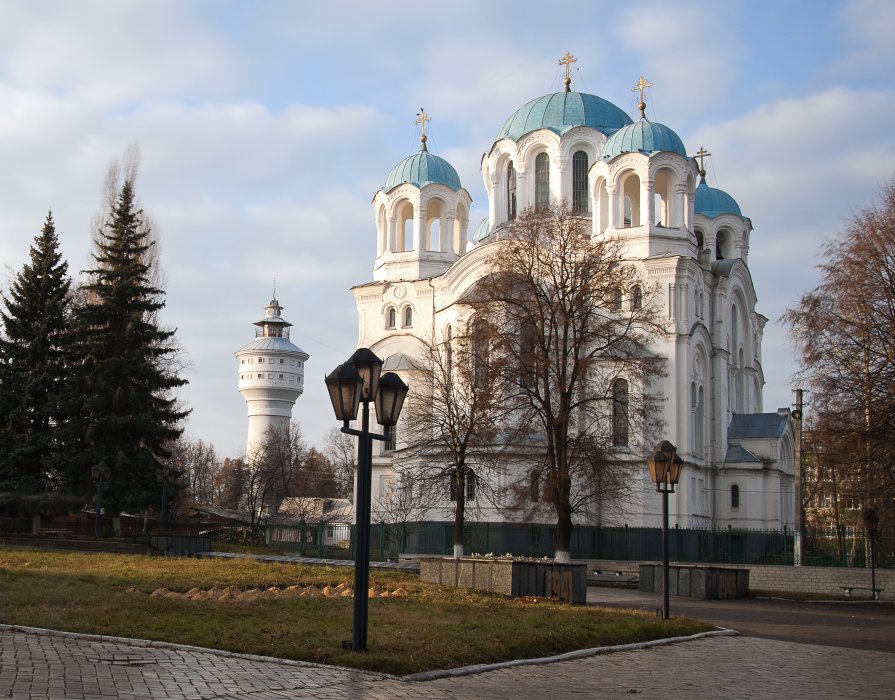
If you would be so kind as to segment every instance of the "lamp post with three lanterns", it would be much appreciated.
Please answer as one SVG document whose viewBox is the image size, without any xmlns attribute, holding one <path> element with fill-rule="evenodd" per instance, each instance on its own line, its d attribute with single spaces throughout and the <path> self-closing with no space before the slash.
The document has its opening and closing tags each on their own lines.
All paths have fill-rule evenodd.
<svg viewBox="0 0 895 700">
<path fill-rule="evenodd" d="M 355 507 L 355 567 L 353 633 L 351 642 L 343 642 L 343 646 L 354 651 L 366 651 L 367 645 L 371 492 L 372 470 L 372 440 L 388 440 L 388 433 L 397 423 L 409 387 L 396 374 L 389 372 L 381 376 L 382 360 L 367 348 L 359 348 L 346 363 L 338 366 L 325 380 L 336 418 L 344 423 L 341 432 L 358 437 L 357 493 Z M 371 433 L 369 423 L 369 402 L 374 403 L 378 423 L 386 427 L 386 434 Z M 349 422 L 356 420 L 358 409 L 362 402 L 361 430 L 349 428 Z"/>
</svg>

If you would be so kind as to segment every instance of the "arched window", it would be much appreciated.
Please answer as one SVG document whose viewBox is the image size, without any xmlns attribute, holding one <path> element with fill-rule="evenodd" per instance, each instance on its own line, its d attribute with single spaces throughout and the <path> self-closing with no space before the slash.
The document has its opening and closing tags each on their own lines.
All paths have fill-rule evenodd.
<svg viewBox="0 0 895 700">
<path fill-rule="evenodd" d="M 540 487 L 541 471 L 538 469 L 533 469 L 530 474 L 530 489 L 529 498 L 530 502 L 535 503 L 539 502 L 541 496 Z"/>
<path fill-rule="evenodd" d="M 387 426 L 384 429 L 385 439 L 383 442 L 382 452 L 394 451 L 396 448 L 396 439 L 397 425 Z"/>
<path fill-rule="evenodd" d="M 744 363 L 744 355 L 743 350 L 741 347 L 738 352 L 738 360 L 736 372 L 736 408 L 737 412 L 741 413 L 745 412 L 745 393 L 744 378 L 745 374 Z"/>
<path fill-rule="evenodd" d="M 738 509 L 740 506 L 740 490 L 738 485 L 735 484 L 731 486 L 730 490 L 731 508 L 734 509 Z"/>
<path fill-rule="evenodd" d="M 447 378 L 451 381 L 453 372 L 453 359 L 452 336 L 452 327 L 448 324 L 445 334 L 445 357 Z"/>
<path fill-rule="evenodd" d="M 477 475 L 470 469 L 466 469 L 464 475 L 465 497 L 465 501 L 472 501 L 476 499 L 477 485 Z M 458 493 L 458 480 L 457 471 L 453 470 L 450 474 L 449 479 L 449 496 L 451 502 L 456 502 Z"/>
<path fill-rule="evenodd" d="M 623 379 L 618 379 L 613 383 L 612 390 L 612 445 L 616 447 L 627 447 L 629 443 L 629 405 L 628 382 Z"/>
<path fill-rule="evenodd" d="M 704 456 L 704 435 L 705 413 L 705 407 L 704 390 L 703 386 L 699 386 L 696 391 L 694 417 L 694 451 L 697 456 Z"/>
<path fill-rule="evenodd" d="M 487 326 L 483 320 L 478 320 L 474 323 L 473 330 L 472 348 L 473 354 L 473 382 L 477 388 L 484 388 L 488 380 L 488 358 L 489 346 L 487 330 Z"/>
<path fill-rule="evenodd" d="M 715 251 L 717 260 L 722 260 L 725 258 L 727 242 L 726 241 L 726 235 L 724 231 L 719 231 L 716 237 L 716 242 Z"/>
<path fill-rule="evenodd" d="M 617 312 L 621 311 L 622 307 L 622 300 L 623 296 L 621 288 L 615 288 L 612 293 L 611 309 Z"/>
<path fill-rule="evenodd" d="M 413 320 L 413 314 L 412 307 L 408 306 L 404 308 L 403 317 L 403 327 L 411 327 Z"/>
<path fill-rule="evenodd" d="M 634 285 L 631 290 L 631 310 L 638 310 L 642 308 L 643 299 L 642 298 L 642 288 L 638 285 Z"/>
<path fill-rule="evenodd" d="M 516 218 L 517 210 L 517 189 L 516 171 L 513 163 L 511 160 L 507 165 L 507 219 L 512 220 Z"/>
<path fill-rule="evenodd" d="M 574 153 L 572 163 L 572 198 L 573 212 L 578 213 L 589 212 L 588 199 L 588 191 L 587 187 L 588 181 L 587 175 L 588 167 L 588 155 L 583 151 L 578 151 Z"/>
<path fill-rule="evenodd" d="M 549 205 L 549 158 L 547 154 L 543 152 L 538 154 L 535 160 L 535 206 L 539 209 L 546 209 Z"/>
<path fill-rule="evenodd" d="M 394 307 L 390 307 L 387 312 L 386 319 L 386 329 L 394 329 L 396 326 L 396 310 Z"/>
<path fill-rule="evenodd" d="M 695 231 L 697 250 L 700 251 L 704 248 L 704 234 L 698 227 Z"/>
</svg>

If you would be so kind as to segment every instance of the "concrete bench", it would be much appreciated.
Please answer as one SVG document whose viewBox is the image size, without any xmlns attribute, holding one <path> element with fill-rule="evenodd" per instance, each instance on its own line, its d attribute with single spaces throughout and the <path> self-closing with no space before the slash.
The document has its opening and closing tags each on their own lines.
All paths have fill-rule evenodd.
<svg viewBox="0 0 895 700">
<path fill-rule="evenodd" d="M 868 591 L 872 593 L 872 600 L 879 600 L 879 594 L 885 589 L 881 588 L 870 588 L 872 587 L 853 585 L 855 586 L 841 586 L 840 588 L 845 591 L 847 596 L 851 598 L 852 591 L 859 590 Z"/>
</svg>

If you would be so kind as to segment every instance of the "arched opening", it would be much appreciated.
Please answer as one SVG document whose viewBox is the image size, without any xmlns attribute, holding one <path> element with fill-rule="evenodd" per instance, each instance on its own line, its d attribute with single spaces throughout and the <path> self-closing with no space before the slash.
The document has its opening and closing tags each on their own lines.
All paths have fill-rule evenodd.
<svg viewBox="0 0 895 700">
<path fill-rule="evenodd" d="M 612 387 L 612 445 L 616 447 L 627 447 L 629 443 L 629 405 L 628 382 L 623 379 L 616 379 Z"/>
<path fill-rule="evenodd" d="M 413 250 L 414 207 L 410 202 L 405 202 L 400 205 L 398 219 L 398 239 L 396 248 L 396 252 L 405 252 Z"/>
<path fill-rule="evenodd" d="M 473 381 L 475 386 L 480 389 L 486 387 L 488 380 L 489 367 L 488 363 L 489 343 L 487 324 L 481 320 L 476 320 L 473 325 L 472 347 L 473 355 L 472 359 L 473 365 Z"/>
<path fill-rule="evenodd" d="M 388 250 L 388 233 L 386 216 L 385 211 L 385 205 L 379 207 L 377 217 L 377 256 L 382 254 Z"/>
<path fill-rule="evenodd" d="M 549 174 L 549 156 L 544 152 L 537 154 L 535 161 L 535 205 L 537 209 L 542 210 L 549 208 L 550 191 Z"/>
<path fill-rule="evenodd" d="M 448 325 L 445 332 L 445 356 L 446 374 L 448 379 L 451 380 L 453 375 L 453 366 L 452 327 Z"/>
<path fill-rule="evenodd" d="M 717 260 L 729 259 L 732 255 L 732 241 L 730 233 L 726 229 L 722 229 L 717 233 L 716 240 L 715 251 Z"/>
<path fill-rule="evenodd" d="M 412 327 L 413 321 L 413 312 L 412 307 L 408 306 L 404 308 L 403 315 L 403 327 L 405 328 Z"/>
<path fill-rule="evenodd" d="M 597 202 L 596 200 L 597 213 L 596 217 L 598 224 L 597 228 L 599 233 L 604 233 L 607 229 L 609 225 L 609 198 L 607 186 L 605 180 L 601 178 L 597 186 Z"/>
<path fill-rule="evenodd" d="M 474 501 L 476 497 L 477 487 L 477 476 L 473 470 L 467 468 L 461 474 L 464 489 L 465 501 Z M 449 495 L 451 503 L 457 501 L 459 481 L 461 481 L 456 470 L 452 470 L 449 475 Z"/>
<path fill-rule="evenodd" d="M 623 227 L 636 227 L 641 225 L 640 214 L 640 179 L 635 173 L 631 172 L 624 177 L 622 188 L 623 206 Z"/>
<path fill-rule="evenodd" d="M 622 308 L 623 294 L 621 288 L 614 288 L 612 291 L 611 310 L 616 312 L 620 312 Z"/>
<path fill-rule="evenodd" d="M 654 221 L 655 225 L 665 227 L 672 227 L 674 224 L 673 213 L 673 191 L 674 179 L 672 174 L 668 169 L 662 168 L 656 174 L 654 180 Z"/>
<path fill-rule="evenodd" d="M 512 161 L 507 164 L 506 178 L 507 176 L 507 220 L 515 220 L 517 213 L 517 185 L 516 170 Z"/>
<path fill-rule="evenodd" d="M 697 251 L 701 251 L 704 247 L 704 234 L 702 230 L 697 227 L 694 232 L 695 234 Z"/>
<path fill-rule="evenodd" d="M 588 161 L 587 153 L 583 151 L 576 151 L 573 156 L 572 163 L 572 207 L 574 213 L 584 213 L 589 212 L 587 183 Z"/>
<path fill-rule="evenodd" d="M 394 329 L 396 326 L 396 321 L 397 313 L 395 307 L 389 307 L 386 313 L 386 329 Z"/>
<path fill-rule="evenodd" d="M 738 485 L 735 484 L 730 487 L 730 500 L 731 508 L 735 510 L 740 507 L 740 490 Z"/>
<path fill-rule="evenodd" d="M 442 242 L 441 237 L 443 220 L 443 204 L 438 200 L 432 200 L 426 206 L 426 232 L 424 246 L 424 250 L 438 252 L 442 251 Z"/>
<path fill-rule="evenodd" d="M 631 289 L 631 310 L 640 310 L 643 304 L 642 291 L 641 287 L 638 285 L 634 285 Z"/>
<path fill-rule="evenodd" d="M 738 357 L 736 373 L 736 409 L 738 413 L 745 413 L 745 396 L 744 377 L 745 373 L 744 364 L 744 356 L 743 349 L 739 348 L 738 353 Z"/>
</svg>

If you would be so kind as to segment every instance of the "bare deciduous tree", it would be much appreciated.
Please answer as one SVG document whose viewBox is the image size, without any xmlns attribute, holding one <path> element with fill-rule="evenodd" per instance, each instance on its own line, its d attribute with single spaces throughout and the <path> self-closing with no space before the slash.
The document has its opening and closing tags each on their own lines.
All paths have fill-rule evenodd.
<svg viewBox="0 0 895 700">
<path fill-rule="evenodd" d="M 587 219 L 574 215 L 563 205 L 525 211 L 502 234 L 491 259 L 492 273 L 480 280 L 466 301 L 494 330 L 491 356 L 501 358 L 502 389 L 506 401 L 517 410 L 517 423 L 528 431 L 531 482 L 519 486 L 517 504 L 523 508 L 532 508 L 532 492 L 537 488 L 540 498 L 552 504 L 557 520 L 556 559 L 568 561 L 573 515 L 603 500 L 622 497 L 631 484 L 631 466 L 640 467 L 644 436 L 649 440 L 658 428 L 654 380 L 664 372 L 664 362 L 648 349 L 659 332 L 654 301 L 659 289 L 642 281 L 635 266 L 624 259 L 620 242 L 608 237 L 592 237 Z"/>
<path fill-rule="evenodd" d="M 488 356 L 487 349 L 489 330 L 475 319 L 465 330 L 460 328 L 439 342 L 431 338 L 424 342 L 423 354 L 416 364 L 416 370 L 423 378 L 409 396 L 405 420 L 406 432 L 414 438 L 397 460 L 410 482 L 429 494 L 449 496 L 454 521 L 453 546 L 455 557 L 463 557 L 463 531 L 467 512 L 484 502 L 497 503 L 499 495 L 496 491 L 497 477 L 504 467 L 504 443 L 499 439 L 505 407 L 500 403 L 498 387 L 500 374 L 495 359 Z"/>
<path fill-rule="evenodd" d="M 813 413 L 824 430 L 814 434 L 815 441 L 826 434 L 842 468 L 840 477 L 860 494 L 863 506 L 871 505 L 878 509 L 883 527 L 893 527 L 892 497 L 895 493 L 895 384 L 895 242 L 895 180 L 883 186 L 879 204 L 856 214 L 841 237 L 823 246 L 822 284 L 801 298 L 798 306 L 787 311 L 781 320 L 790 326 L 790 335 L 800 355 L 800 370 L 796 378 L 809 388 Z"/>
</svg>

